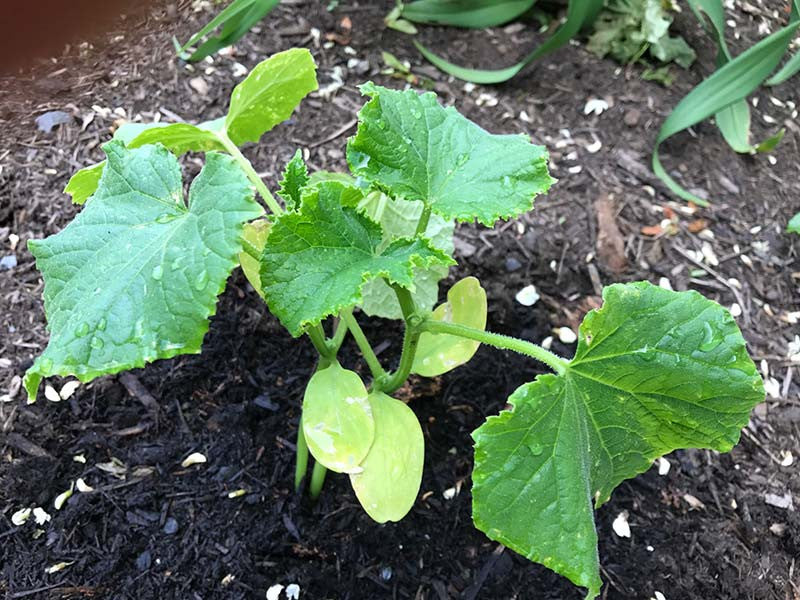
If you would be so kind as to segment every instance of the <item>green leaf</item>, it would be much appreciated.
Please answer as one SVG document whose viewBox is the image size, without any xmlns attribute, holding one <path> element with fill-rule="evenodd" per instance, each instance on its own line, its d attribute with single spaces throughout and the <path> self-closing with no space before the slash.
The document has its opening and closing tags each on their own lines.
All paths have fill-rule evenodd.
<svg viewBox="0 0 800 600">
<path fill-rule="evenodd" d="M 271 222 L 266 219 L 258 219 L 258 220 L 245 224 L 243 229 L 242 236 L 243 240 L 251 245 L 251 247 L 259 253 L 262 253 L 268 237 L 271 226 Z M 261 287 L 260 272 L 260 261 L 255 258 L 243 250 L 239 255 L 239 261 L 246 278 L 260 296 L 264 299 L 264 294 Z"/>
<path fill-rule="evenodd" d="M 72 176 L 64 189 L 64 193 L 71 194 L 73 204 L 83 204 L 96 190 L 102 174 L 105 165 L 105 161 L 81 169 Z"/>
<path fill-rule="evenodd" d="M 791 218 L 787 225 L 786 231 L 791 233 L 795 233 L 800 235 L 800 212 Z"/>
<path fill-rule="evenodd" d="M 361 470 L 351 472 L 350 481 L 360 503 L 369 516 L 377 522 L 399 521 L 409 512 L 417 497 L 421 483 L 424 460 L 424 437 L 418 419 L 412 410 L 404 403 L 378 391 L 368 395 L 374 421 L 374 441 L 366 457 L 360 465 Z"/>
<path fill-rule="evenodd" d="M 383 232 L 383 240 L 380 249 L 387 247 L 394 239 L 413 237 L 424 208 L 422 201 L 408 201 L 393 199 L 379 192 L 374 192 L 367 195 L 359 205 L 359 210 L 381 225 Z M 376 279 L 366 283 L 362 289 L 362 309 L 367 315 L 399 320 L 403 315 L 394 290 L 381 279 Z M 415 290 L 412 295 L 418 310 L 425 311 L 431 310 L 438 299 L 439 283 L 449 273 L 449 267 L 438 265 L 423 269 L 416 269 L 414 278 Z M 454 250 L 453 241 L 454 223 L 432 214 L 423 237 L 429 240 L 433 246 L 452 256 Z"/>
<path fill-rule="evenodd" d="M 307 326 L 319 323 L 326 317 L 361 302 L 361 288 L 370 278 L 385 277 L 393 283 L 414 290 L 414 268 L 453 264 L 452 259 L 443 252 L 434 248 L 425 240 L 398 239 L 380 252 L 383 235 L 380 226 L 358 212 L 355 207 L 361 195 L 358 190 L 340 182 L 321 182 L 304 195 L 299 212 L 285 213 L 276 219 L 265 246 L 261 267 L 262 287 L 271 310 L 294 337 L 301 335 Z"/>
<path fill-rule="evenodd" d="M 171 124 L 158 122 L 150 123 L 138 123 L 126 122 L 116 129 L 113 138 L 132 148 L 160 142 L 172 152 L 180 155 L 189 151 L 226 151 L 223 145 L 215 134 L 224 125 L 223 118 L 202 123 L 197 126 L 183 123 Z M 72 176 L 64 191 L 72 196 L 73 203 L 82 204 L 96 191 L 106 160 L 94 165 L 81 169 Z"/>
<path fill-rule="evenodd" d="M 180 57 L 190 62 L 200 61 L 224 48 L 233 44 L 246 34 L 255 24 L 266 16 L 278 4 L 280 0 L 235 0 L 213 19 L 194 35 L 182 46 L 175 40 L 176 50 Z M 185 51 L 221 25 L 222 29 L 219 35 L 208 37 L 191 55 L 187 56 Z"/>
<path fill-rule="evenodd" d="M 533 6 L 535 0 L 418 0 L 404 5 L 400 15 L 409 20 L 420 23 L 447 25 L 469 28 L 480 28 L 491 27 L 504 24 L 523 14 Z"/>
<path fill-rule="evenodd" d="M 361 471 L 360 464 L 367 455 L 373 443 L 376 427 L 366 388 L 360 378 L 355 372 L 344 369 L 335 361 L 329 366 L 316 372 L 308 383 L 303 400 L 302 424 L 304 435 L 310 451 L 316 460 L 329 469 L 341 473 L 352 473 Z"/>
<path fill-rule="evenodd" d="M 562 376 L 544 375 L 516 390 L 509 400 L 513 408 L 491 418 L 475 432 L 475 466 L 473 474 L 473 517 L 477 526 L 491 538 L 552 569 L 589 590 L 588 599 L 597 596 L 601 586 L 592 503 L 602 505 L 619 483 L 648 469 L 655 458 L 679 448 L 698 447 L 728 452 L 738 441 L 741 429 L 747 424 L 751 409 L 764 398 L 764 388 L 739 330 L 729 312 L 695 292 L 673 292 L 644 282 L 606 287 L 603 307 L 588 314 L 581 325 L 576 355 Z"/>
<path fill-rule="evenodd" d="M 279 183 L 279 189 L 278 193 L 284 200 L 286 205 L 286 209 L 290 211 L 297 209 L 300 205 L 302 190 L 309 182 L 308 170 L 302 157 L 302 153 L 299 148 L 293 157 L 287 164 L 284 171 L 283 177 Z"/>
<path fill-rule="evenodd" d="M 435 377 L 466 363 L 473 357 L 479 346 L 478 342 L 447 334 L 423 332 L 420 337 L 411 372 L 428 377 Z M 447 295 L 447 301 L 436 308 L 432 316 L 433 320 L 459 324 L 481 330 L 485 330 L 487 315 L 487 300 L 485 291 L 475 277 L 466 277 L 452 286 Z"/>
<path fill-rule="evenodd" d="M 418 94 L 412 90 L 399 92 L 368 83 L 361 86 L 362 93 L 371 97 L 359 113 L 359 125 L 356 136 L 348 140 L 347 159 L 353 173 L 374 183 L 391 195 L 408 200 L 420 200 L 444 218 L 479 222 L 491 226 L 497 219 L 514 217 L 531 209 L 535 195 L 545 192 L 554 181 L 547 172 L 548 155 L 545 148 L 531 144 L 526 135 L 492 135 L 451 108 L 444 108 L 438 104 L 434 93 Z"/>
<path fill-rule="evenodd" d="M 98 188 L 77 217 L 61 232 L 42 240 L 30 240 L 29 247 L 45 280 L 44 301 L 51 337 L 46 349 L 24 376 L 30 399 L 34 399 L 41 377 L 75 375 L 82 381 L 144 365 L 157 359 L 199 352 L 211 313 L 241 250 L 240 237 L 243 223 L 260 215 L 263 211 L 253 199 L 251 186 L 231 157 L 213 153 L 207 155 L 207 163 L 190 187 L 188 207 L 183 201 L 180 169 L 176 158 L 161 146 L 147 146 L 134 150 L 126 149 L 120 140 L 104 145 L 107 161 Z"/>
<path fill-rule="evenodd" d="M 652 159 L 653 171 L 673 193 L 684 200 L 691 201 L 701 206 L 707 206 L 708 202 L 687 191 L 666 172 L 660 160 L 660 146 L 666 139 L 743 100 L 764 81 L 779 64 L 800 25 L 800 0 L 794 0 L 790 24 L 770 35 L 725 64 L 727 47 L 720 44 L 720 53 L 719 63 L 724 63 L 717 71 L 683 98 L 662 125 L 657 137 Z M 702 9 L 712 20 L 719 39 L 722 31 L 718 29 L 719 11 L 706 10 L 706 6 L 716 4 L 718 0 L 690 0 L 690 5 L 697 15 Z M 746 132 L 727 131 L 726 139 L 740 141 L 747 137 Z M 736 125 L 730 127 L 743 127 L 741 117 Z M 723 115 L 723 128 L 727 119 Z M 740 104 L 739 111 L 743 111 Z"/>
<path fill-rule="evenodd" d="M 258 64 L 245 79 L 234 88 L 225 125 L 229 137 L 238 147 L 247 142 L 257 142 L 263 134 L 270 130 L 276 125 L 288 119 L 304 97 L 317 88 L 316 73 L 316 66 L 309 50 L 301 48 L 294 48 L 276 54 Z"/>
<path fill-rule="evenodd" d="M 510 80 L 529 64 L 566 44 L 584 28 L 593 22 L 604 5 L 604 0 L 569 0 L 566 19 L 551 37 L 533 51 L 521 61 L 509 67 L 493 70 L 465 68 L 450 62 L 440 57 L 416 41 L 412 42 L 426 59 L 443 71 L 460 79 L 481 84 L 496 84 Z"/>
</svg>

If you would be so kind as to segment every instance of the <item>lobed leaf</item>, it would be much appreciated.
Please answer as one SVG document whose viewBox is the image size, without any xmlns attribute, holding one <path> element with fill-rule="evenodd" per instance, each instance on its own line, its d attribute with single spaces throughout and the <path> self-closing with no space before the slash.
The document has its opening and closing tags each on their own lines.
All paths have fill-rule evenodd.
<svg viewBox="0 0 800 600">
<path fill-rule="evenodd" d="M 547 172 L 548 153 L 543 147 L 531 144 L 526 135 L 491 135 L 452 108 L 439 106 L 433 93 L 418 94 L 412 90 L 394 91 L 367 82 L 360 91 L 371 98 L 359 113 L 359 124 L 356 136 L 348 140 L 347 159 L 353 173 L 377 185 L 392 196 L 407 200 L 420 200 L 444 218 L 465 221 L 476 220 L 490 226 L 498 219 L 514 217 L 531 209 L 536 195 L 547 191 L 554 181 Z"/>
<path fill-rule="evenodd" d="M 317 88 L 316 73 L 316 65 L 309 51 L 303 48 L 294 48 L 276 54 L 258 64 L 243 81 L 234 88 L 225 124 L 228 135 L 235 145 L 240 146 L 247 142 L 257 142 L 263 134 L 270 130 L 276 125 L 288 119 L 304 97 Z"/>
<path fill-rule="evenodd" d="M 355 372 L 344 369 L 335 361 L 329 366 L 316 372 L 309 381 L 304 396 L 302 414 L 303 433 L 311 453 L 315 459 L 327 468 L 340 473 L 355 473 L 361 471 L 360 463 L 364 460 L 373 444 L 376 428 L 371 405 L 366 388 L 360 378 Z"/>
<path fill-rule="evenodd" d="M 284 171 L 283 177 L 279 183 L 279 189 L 278 194 L 284 199 L 287 210 L 296 210 L 300 205 L 303 189 L 309 182 L 309 176 L 307 168 L 303 159 L 301 150 L 299 148 L 293 157 L 287 164 Z"/>
<path fill-rule="evenodd" d="M 466 363 L 473 357 L 479 346 L 479 342 L 447 334 L 423 332 L 420 337 L 411 372 L 428 377 L 435 377 Z M 436 308 L 432 315 L 433 320 L 459 324 L 480 330 L 485 330 L 487 317 L 487 303 L 486 292 L 475 277 L 466 277 L 455 284 L 448 290 L 447 301 Z"/>
<path fill-rule="evenodd" d="M 409 238 L 413 237 L 424 208 L 422 201 L 408 201 L 390 198 L 379 192 L 374 192 L 367 195 L 359 205 L 359 210 L 381 225 L 383 232 L 382 249 L 398 238 Z M 361 308 L 367 315 L 393 319 L 402 319 L 403 315 L 394 290 L 382 279 L 375 279 L 366 283 L 362 289 L 362 299 Z M 415 290 L 412 294 L 417 310 L 430 311 L 438 299 L 439 283 L 449 272 L 449 266 L 435 265 L 428 268 L 415 270 Z M 453 241 L 454 223 L 436 215 L 431 215 L 428 225 L 422 236 L 430 241 L 433 246 L 452 256 L 454 250 Z"/>
<path fill-rule="evenodd" d="M 29 247 L 45 280 L 44 301 L 51 336 L 47 347 L 24 376 L 30 400 L 34 399 L 41 379 L 51 375 L 75 375 L 82 381 L 136 367 L 160 358 L 199 352 L 211 313 L 241 250 L 240 236 L 243 223 L 263 214 L 243 173 L 230 157 L 210 152 L 206 164 L 190 187 L 188 206 L 183 200 L 181 175 L 177 159 L 160 145 L 127 150 L 121 141 L 111 141 L 103 147 L 108 159 L 96 191 L 79 215 L 61 232 L 42 240 L 30 240 Z"/>
<path fill-rule="evenodd" d="M 374 441 L 359 470 L 350 473 L 351 484 L 361 505 L 370 517 L 380 523 L 400 520 L 409 512 L 415 501 L 420 488 L 424 461 L 424 439 L 422 430 L 416 415 L 405 403 L 377 391 L 368 395 L 374 421 Z"/>
<path fill-rule="evenodd" d="M 300 211 L 283 214 L 276 219 L 266 243 L 261 263 L 262 288 L 271 310 L 294 337 L 301 335 L 307 326 L 319 323 L 326 317 L 359 303 L 364 282 L 383 276 L 392 283 L 414 290 L 414 268 L 453 264 L 452 259 L 440 250 L 434 248 L 425 240 L 398 239 L 384 249 L 380 249 L 383 236 L 380 226 L 358 212 L 355 206 L 362 197 L 359 190 L 338 182 L 326 181 L 312 188 L 303 198 Z"/>
<path fill-rule="evenodd" d="M 747 352 L 740 332 L 729 312 L 695 292 L 671 292 L 645 282 L 606 287 L 603 307 L 588 314 L 581 325 L 576 356 L 562 376 L 544 375 L 516 390 L 509 400 L 513 408 L 491 418 L 475 432 L 475 468 L 473 474 L 473 517 L 476 525 L 489 536 L 589 589 L 588 599 L 597 596 L 601 586 L 592 503 L 602 505 L 619 483 L 648 469 L 655 458 L 679 448 L 698 447 L 728 452 L 736 443 L 753 407 L 764 399 L 763 384 Z"/>
</svg>

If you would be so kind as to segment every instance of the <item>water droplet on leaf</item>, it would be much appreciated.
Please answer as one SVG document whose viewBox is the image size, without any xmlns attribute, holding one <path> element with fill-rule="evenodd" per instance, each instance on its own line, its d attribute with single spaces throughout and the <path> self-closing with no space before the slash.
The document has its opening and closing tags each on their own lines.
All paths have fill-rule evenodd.
<svg viewBox="0 0 800 600">
<path fill-rule="evenodd" d="M 82 337 L 88 334 L 89 330 L 89 325 L 87 322 L 83 322 L 75 328 L 75 333 L 76 337 Z"/>
<path fill-rule="evenodd" d="M 156 265 L 152 270 L 152 271 L 151 275 L 154 280 L 159 281 L 162 279 L 163 275 L 163 267 L 160 265 Z"/>
<path fill-rule="evenodd" d="M 197 277 L 195 281 L 195 290 L 202 291 L 207 286 L 209 279 L 207 271 L 203 269 Z"/>
</svg>

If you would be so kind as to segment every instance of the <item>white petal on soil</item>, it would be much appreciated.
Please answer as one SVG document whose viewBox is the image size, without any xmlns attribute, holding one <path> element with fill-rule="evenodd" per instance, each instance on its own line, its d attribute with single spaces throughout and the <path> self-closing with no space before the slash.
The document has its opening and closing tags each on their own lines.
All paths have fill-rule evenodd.
<svg viewBox="0 0 800 600">
<path fill-rule="evenodd" d="M 770 493 L 766 493 L 764 496 L 765 503 L 774 507 L 783 509 L 794 510 L 792 494 L 789 491 L 781 495 Z"/>
<path fill-rule="evenodd" d="M 658 472 L 660 476 L 665 476 L 670 472 L 671 464 L 666 458 L 662 457 L 658 459 Z"/>
<path fill-rule="evenodd" d="M 549 350 L 552 346 L 553 341 L 553 337 L 552 336 L 548 336 L 542 340 L 541 345 L 543 349 Z"/>
<path fill-rule="evenodd" d="M 524 306 L 533 306 L 540 298 L 540 297 L 534 285 L 527 285 L 518 292 L 515 297 L 517 301 Z"/>
<path fill-rule="evenodd" d="M 32 512 L 32 508 L 24 508 L 19 510 L 12 514 L 11 519 L 12 524 L 18 527 L 23 525 L 30 517 Z"/>
<path fill-rule="evenodd" d="M 773 377 L 769 377 L 764 380 L 764 387 L 766 392 L 768 396 L 774 399 L 780 399 L 781 397 L 780 383 Z"/>
<path fill-rule="evenodd" d="M 794 461 L 793 455 L 791 451 L 782 451 L 782 455 L 781 466 L 787 467 L 792 465 Z"/>
<path fill-rule="evenodd" d="M 75 486 L 78 491 L 82 493 L 88 493 L 94 491 L 94 488 L 86 483 L 83 478 L 78 478 L 76 481 Z"/>
<path fill-rule="evenodd" d="M 661 277 L 659 281 L 659 286 L 664 289 L 671 291 L 673 291 L 673 288 L 669 279 L 665 277 Z"/>
<path fill-rule="evenodd" d="M 183 468 L 187 468 L 193 465 L 198 464 L 202 464 L 207 462 L 207 458 L 202 453 L 196 452 L 186 457 L 182 462 L 181 465 Z"/>
<path fill-rule="evenodd" d="M 71 380 L 64 384 L 59 392 L 59 395 L 62 400 L 66 400 L 70 398 L 78 388 L 80 386 L 80 382 L 76 380 Z"/>
<path fill-rule="evenodd" d="M 226 496 L 230 499 L 232 499 L 243 496 L 247 493 L 247 490 L 243 489 L 240 489 L 229 492 Z"/>
<path fill-rule="evenodd" d="M 274 584 L 267 590 L 266 595 L 266 600 L 279 600 L 281 593 L 285 587 L 280 584 Z"/>
<path fill-rule="evenodd" d="M 627 519 L 628 514 L 627 511 L 623 511 L 616 517 L 612 524 L 612 527 L 616 535 L 620 537 L 629 538 L 631 537 L 631 533 L 630 526 Z"/>
<path fill-rule="evenodd" d="M 730 312 L 733 317 L 736 318 L 742 315 L 742 310 L 741 306 L 737 303 L 733 303 L 730 308 Z"/>
<path fill-rule="evenodd" d="M 554 330 L 560 341 L 565 344 L 572 344 L 577 340 L 577 336 L 571 328 L 564 326 Z"/>
<path fill-rule="evenodd" d="M 591 143 L 585 146 L 585 148 L 589 153 L 594 154 L 600 151 L 602 147 L 602 143 L 599 139 L 595 138 L 594 142 Z"/>
<path fill-rule="evenodd" d="M 35 507 L 33 510 L 33 515 L 35 520 L 38 525 L 43 525 L 51 520 L 51 515 L 44 510 L 43 508 L 39 507 Z"/>
<path fill-rule="evenodd" d="M 61 571 L 72 564 L 72 562 L 61 562 L 51 566 L 46 569 L 46 574 L 53 574 Z"/>
<path fill-rule="evenodd" d="M 593 99 L 588 100 L 584 108 L 584 114 L 587 115 L 592 114 L 599 115 L 609 108 L 609 104 L 605 100 L 593 98 Z"/>
<path fill-rule="evenodd" d="M 692 509 L 704 509 L 705 505 L 699 499 L 692 495 L 687 493 L 683 495 L 683 500 L 689 504 Z"/>
<path fill-rule="evenodd" d="M 56 510 L 60 510 L 63 506 L 66 501 L 72 496 L 74 488 L 74 482 L 67 491 L 65 491 L 58 495 L 54 501 L 54 506 Z"/>
<path fill-rule="evenodd" d="M 300 586 L 295 583 L 291 583 L 286 588 L 286 593 L 287 599 L 292 600 L 298 600 L 300 595 Z"/>
<path fill-rule="evenodd" d="M 79 463 L 84 464 L 86 463 L 86 459 L 84 455 L 82 454 L 78 454 L 73 456 L 73 461 Z"/>
<path fill-rule="evenodd" d="M 47 400 L 54 402 L 61 402 L 61 397 L 57 391 L 49 384 L 45 386 L 45 396 Z"/>
<path fill-rule="evenodd" d="M 666 600 L 666 598 L 663 593 L 662 593 L 659 591 L 655 591 L 654 594 L 654 600 Z"/>
<path fill-rule="evenodd" d="M 443 498 L 447 500 L 451 500 L 455 497 L 456 493 L 456 487 L 452 487 L 447 489 L 442 493 Z"/>
</svg>

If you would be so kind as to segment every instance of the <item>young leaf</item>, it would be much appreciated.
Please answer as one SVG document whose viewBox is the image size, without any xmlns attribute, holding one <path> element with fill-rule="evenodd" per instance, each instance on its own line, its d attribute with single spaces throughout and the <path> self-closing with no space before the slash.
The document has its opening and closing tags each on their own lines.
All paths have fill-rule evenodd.
<svg viewBox="0 0 800 600">
<path fill-rule="evenodd" d="M 105 165 L 105 161 L 81 169 L 72 176 L 64 189 L 64 193 L 71 194 L 73 204 L 83 204 L 96 190 Z"/>
<path fill-rule="evenodd" d="M 271 222 L 266 219 L 261 219 L 245 224 L 242 233 L 242 239 L 260 254 L 262 253 L 268 237 L 271 226 Z M 264 294 L 261 288 L 260 271 L 260 261 L 255 258 L 245 251 L 239 253 L 239 261 L 246 278 L 260 296 L 264 299 Z"/>
<path fill-rule="evenodd" d="M 380 392 L 374 392 L 368 395 L 374 421 L 374 441 L 361 465 L 362 471 L 350 473 L 351 484 L 361 505 L 370 517 L 379 523 L 401 520 L 413 506 L 420 488 L 424 459 L 424 440 L 423 433 L 416 415 L 406 404 Z"/>
<path fill-rule="evenodd" d="M 446 334 L 423 332 L 420 337 L 411 372 L 428 377 L 436 377 L 468 362 L 479 348 L 478 342 Z M 433 320 L 459 324 L 481 330 L 485 329 L 487 316 L 487 300 L 485 291 L 475 277 L 466 277 L 452 286 L 447 295 L 447 302 L 437 307 L 432 316 Z"/>
<path fill-rule="evenodd" d="M 373 192 L 366 196 L 358 208 L 383 228 L 383 238 L 381 250 L 397 238 L 414 236 L 418 222 L 425 207 L 421 201 L 408 201 L 390 198 L 379 192 Z M 384 280 L 376 279 L 366 283 L 362 289 L 362 299 L 361 308 L 367 315 L 393 319 L 402 319 L 403 315 L 395 293 Z M 423 269 L 416 269 L 414 278 L 415 290 L 412 295 L 418 310 L 425 311 L 431 310 L 438 299 L 439 281 L 448 275 L 449 267 L 438 265 Z M 435 247 L 452 256 L 454 250 L 453 241 L 454 223 L 433 214 L 423 235 Z"/>
<path fill-rule="evenodd" d="M 791 218 L 788 223 L 786 231 L 792 233 L 796 233 L 800 235 L 800 212 Z"/>
<path fill-rule="evenodd" d="M 479 222 L 491 226 L 497 219 L 513 217 L 530 210 L 535 196 L 546 191 L 554 181 L 547 172 L 548 153 L 543 147 L 533 145 L 525 135 L 492 135 L 451 108 L 444 108 L 438 104 L 434 93 L 418 94 L 412 90 L 399 92 L 368 83 L 361 86 L 360 91 L 371 98 L 359 113 L 359 124 L 356 136 L 348 140 L 347 159 L 352 171 L 377 185 L 391 195 L 408 200 L 420 200 L 444 218 Z"/>
<path fill-rule="evenodd" d="M 61 232 L 43 240 L 30 240 L 29 247 L 45 280 L 44 301 L 51 337 L 46 349 L 24 376 L 29 398 L 34 399 L 41 378 L 53 375 L 75 375 L 82 381 L 144 365 L 157 359 L 198 352 L 216 302 L 241 248 L 240 237 L 243 223 L 260 215 L 263 211 L 253 200 L 250 185 L 235 162 L 227 156 L 212 153 L 191 187 L 188 206 L 183 201 L 180 169 L 176 158 L 160 145 L 127 150 L 119 140 L 104 145 L 107 161 L 98 188 L 81 213 Z"/>
<path fill-rule="evenodd" d="M 671 292 L 645 282 L 606 287 L 603 307 L 588 314 L 581 326 L 576 356 L 562 376 L 544 375 L 518 389 L 508 400 L 514 407 L 490 418 L 475 433 L 475 468 L 473 474 L 473 516 L 476 526 L 498 541 L 589 589 L 588 599 L 597 596 L 601 585 L 592 506 L 604 503 L 618 483 L 650 468 L 654 459 L 678 448 L 696 447 L 727 451 L 736 443 L 753 407 L 764 399 L 763 385 L 735 322 L 724 308 L 694 292 Z"/>
<path fill-rule="evenodd" d="M 229 137 L 238 147 L 247 142 L 257 142 L 263 134 L 290 117 L 292 113 L 306 95 L 317 88 L 316 73 L 316 65 L 308 49 L 294 48 L 276 54 L 258 64 L 245 79 L 234 88 L 225 125 Z"/>
<path fill-rule="evenodd" d="M 366 388 L 360 378 L 355 372 L 344 369 L 335 362 L 326 368 L 316 372 L 309 382 L 304 395 L 302 418 L 303 432 L 310 451 L 316 460 L 329 469 L 341 473 L 352 473 L 361 471 L 360 465 L 372 446 L 376 427 Z"/>
<path fill-rule="evenodd" d="M 286 209 L 290 211 L 295 210 L 300 206 L 301 197 L 303 188 L 309 183 L 309 177 L 307 168 L 303 159 L 301 150 L 298 149 L 292 159 L 288 162 L 284 171 L 283 177 L 279 183 L 280 187 L 278 193 L 284 200 L 286 205 Z"/>
<path fill-rule="evenodd" d="M 336 182 L 322 182 L 304 195 L 299 212 L 285 213 L 276 219 L 265 246 L 261 267 L 262 287 L 271 311 L 295 337 L 302 334 L 306 326 L 316 324 L 326 317 L 360 303 L 363 283 L 376 277 L 385 277 L 391 282 L 412 290 L 414 268 L 453 264 L 452 259 L 440 250 L 434 248 L 425 240 L 398 239 L 381 251 L 382 233 L 380 226 L 358 212 L 355 207 L 361 196 L 360 190 Z"/>
</svg>

